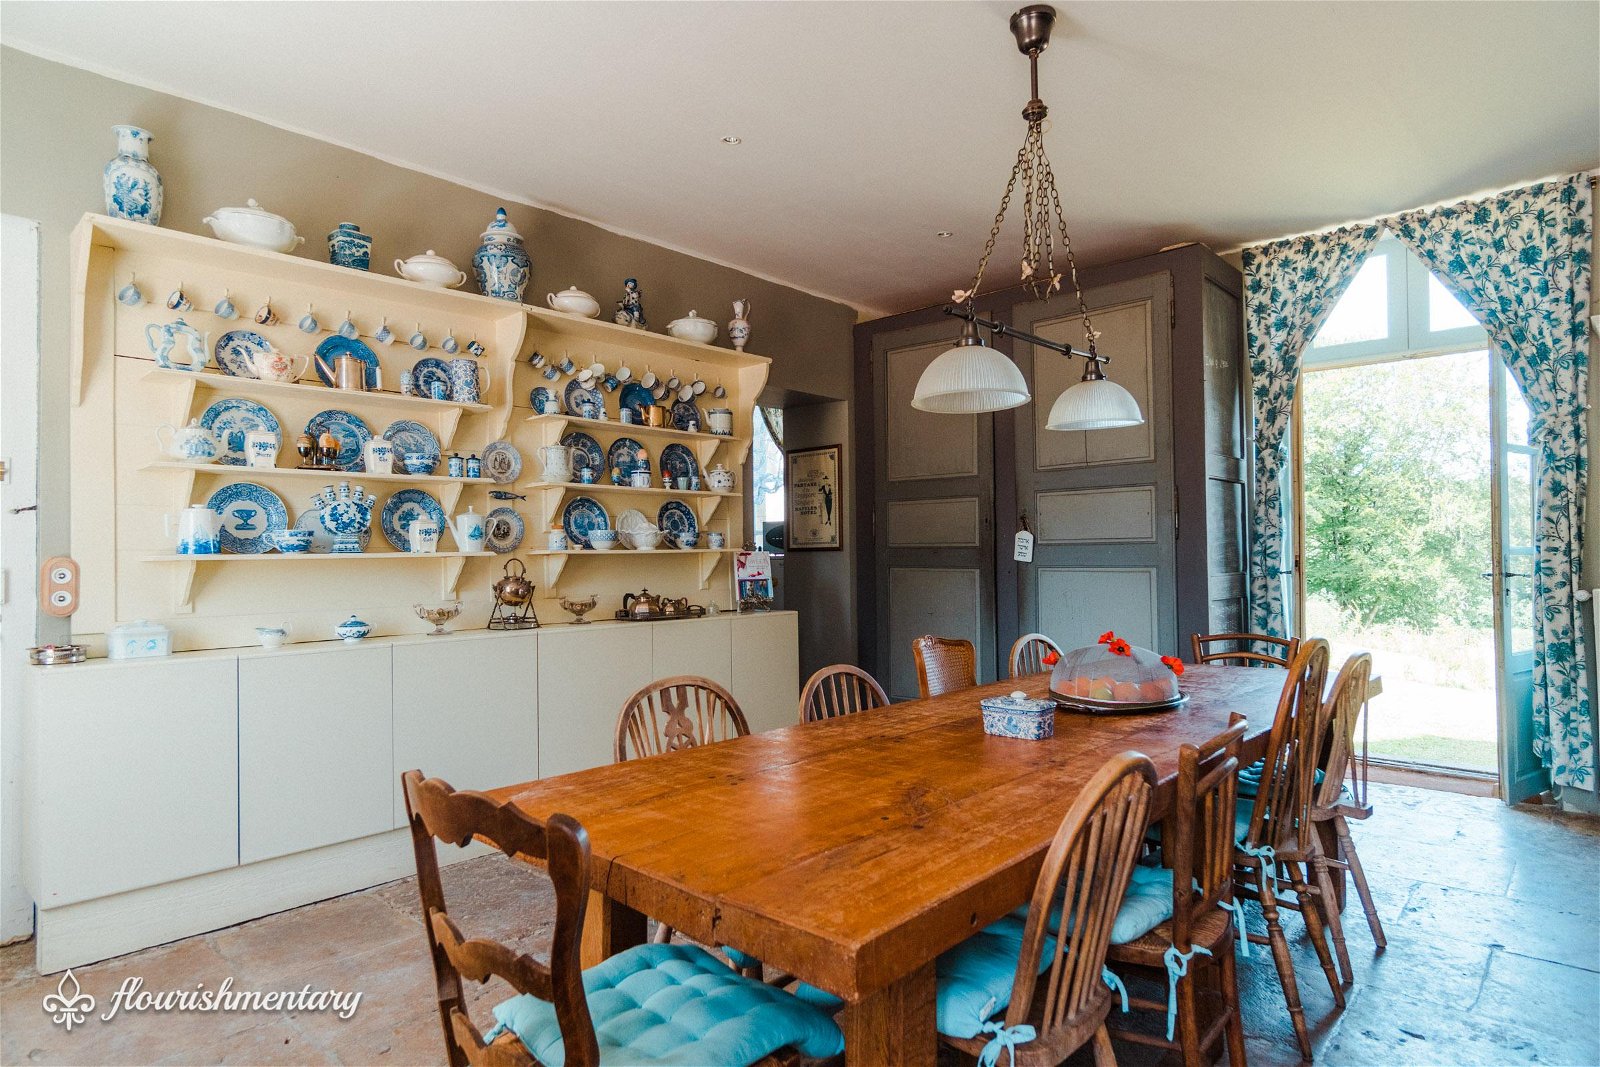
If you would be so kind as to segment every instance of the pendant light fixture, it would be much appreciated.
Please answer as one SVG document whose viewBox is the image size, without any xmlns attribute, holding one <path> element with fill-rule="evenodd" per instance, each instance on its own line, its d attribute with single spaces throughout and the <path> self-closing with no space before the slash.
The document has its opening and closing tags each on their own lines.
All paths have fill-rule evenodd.
<svg viewBox="0 0 1600 1067">
<path fill-rule="evenodd" d="M 1082 292 L 1059 195 L 1043 141 L 1047 108 L 1038 95 L 1038 56 L 1047 48 L 1057 12 L 1049 5 L 1030 5 L 1014 13 L 1009 23 L 1019 50 L 1029 58 L 1032 96 L 1022 113 L 1028 128 L 970 288 L 954 292 L 946 313 L 966 320 L 959 342 L 931 362 L 919 379 L 911 404 L 921 411 L 970 414 L 1017 408 L 1031 399 L 1024 376 L 1015 363 L 983 342 L 977 328 L 987 329 L 991 336 L 1011 336 L 1056 352 L 1087 360 L 1082 379 L 1054 401 L 1046 426 L 1052 430 L 1086 430 L 1138 425 L 1145 421 L 1136 401 L 1124 388 L 1107 379 L 1101 366 L 1110 360 L 1096 351 L 1097 337 Z M 1067 276 L 1073 287 L 1084 328 L 1086 351 L 978 317 L 974 303 L 1008 210 L 1020 187 L 1023 217 L 1020 281 L 1037 299 L 1044 300 L 1062 288 L 1063 275 L 1056 262 L 1058 244 Z"/>
</svg>

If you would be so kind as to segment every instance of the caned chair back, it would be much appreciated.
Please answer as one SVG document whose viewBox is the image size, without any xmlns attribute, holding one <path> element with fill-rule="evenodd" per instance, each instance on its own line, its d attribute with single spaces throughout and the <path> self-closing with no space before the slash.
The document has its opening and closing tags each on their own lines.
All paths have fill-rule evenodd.
<svg viewBox="0 0 1600 1067">
<path fill-rule="evenodd" d="M 1005 1025 L 1034 1024 L 1042 1052 L 1063 1058 L 1101 1026 L 1110 1005 L 1111 989 L 1101 981 L 1111 930 L 1147 829 L 1147 818 L 1156 775 L 1148 757 L 1130 750 L 1110 759 L 1080 791 L 1060 826 L 1047 853 L 1031 902 Z M 1055 938 L 1054 954 L 1044 975 L 1039 970 L 1056 895 L 1062 894 L 1061 929 L 1072 934 Z M 1042 1002 L 1035 1003 L 1040 980 L 1045 982 Z"/>
<path fill-rule="evenodd" d="M 566 1063 L 574 1067 L 591 1067 L 599 1063 L 599 1048 L 582 981 L 580 942 L 589 893 L 590 845 L 584 828 L 568 815 L 554 814 L 542 826 L 507 803 L 498 803 L 482 793 L 455 790 L 439 778 L 424 779 L 420 770 L 409 770 L 401 776 L 415 855 L 424 929 L 436 977 L 437 1001 L 449 1064 L 454 1067 L 530 1067 L 536 1062 L 515 1034 L 508 1033 L 488 1044 L 468 1014 L 461 979 L 479 982 L 498 976 L 514 989 L 553 1004 L 561 1032 Z M 446 908 L 434 840 L 463 847 L 475 838 L 486 841 L 508 856 L 544 861 L 555 891 L 556 911 L 547 964 L 490 939 L 466 937 Z"/>
<path fill-rule="evenodd" d="M 1322 723 L 1322 700 L 1329 658 L 1328 642 L 1313 638 L 1301 643 L 1290 665 L 1273 724 L 1245 841 L 1252 846 L 1269 845 L 1280 854 L 1289 846 L 1304 848 L 1308 842 L 1305 835 L 1311 832 L 1310 810 L 1313 797 L 1314 776 L 1321 755 Z"/>
<path fill-rule="evenodd" d="M 1044 660 L 1047 654 L 1054 652 L 1058 657 L 1063 651 L 1050 637 L 1040 633 L 1032 633 L 1021 636 L 1013 645 L 1010 654 L 1010 676 L 1014 678 L 1028 674 L 1040 673 L 1049 669 Z"/>
<path fill-rule="evenodd" d="M 812 675 L 803 688 L 799 704 L 799 719 L 802 724 L 851 714 L 872 708 L 890 705 L 890 701 L 885 691 L 869 673 L 853 665 L 837 664 L 819 670 Z"/>
<path fill-rule="evenodd" d="M 1357 779 L 1355 755 L 1355 727 L 1367 698 L 1372 666 L 1371 654 L 1359 653 L 1349 657 L 1337 676 L 1322 710 L 1324 735 L 1320 768 L 1324 776 L 1321 785 L 1316 789 L 1315 806 L 1321 810 L 1328 810 L 1341 803 L 1341 791 L 1347 780 L 1355 790 Z M 1360 794 L 1363 801 L 1366 790 L 1362 788 Z"/>
<path fill-rule="evenodd" d="M 711 680 L 693 676 L 676 676 L 654 682 L 635 693 L 624 705 L 617 723 L 614 744 L 614 762 L 655 755 L 748 735 L 750 731 L 745 715 L 729 692 Z"/>
<path fill-rule="evenodd" d="M 925 635 L 914 639 L 912 643 L 918 678 L 920 696 L 924 698 L 976 686 L 976 653 L 971 641 Z"/>
<path fill-rule="evenodd" d="M 1268 635 L 1249 633 L 1221 633 L 1208 635 L 1192 634 L 1192 642 L 1194 663 L 1222 662 L 1237 665 L 1263 665 L 1287 668 L 1294 657 L 1300 643 L 1297 638 L 1281 638 Z M 1226 648 L 1214 648 L 1223 644 Z"/>
<path fill-rule="evenodd" d="M 1173 876 L 1173 944 L 1182 952 L 1189 952 L 1194 921 L 1232 894 L 1237 789 L 1238 747 L 1247 725 L 1242 716 L 1233 715 L 1228 730 L 1197 746 L 1185 744 L 1180 747 L 1172 827 L 1175 835 L 1170 847 Z"/>
</svg>

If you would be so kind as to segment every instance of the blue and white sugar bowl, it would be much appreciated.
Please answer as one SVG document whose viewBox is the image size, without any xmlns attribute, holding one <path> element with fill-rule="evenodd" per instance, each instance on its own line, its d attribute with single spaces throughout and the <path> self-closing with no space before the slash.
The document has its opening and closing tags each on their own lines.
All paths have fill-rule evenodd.
<svg viewBox="0 0 1600 1067">
<path fill-rule="evenodd" d="M 1034 740 L 1053 738 L 1056 706 L 1055 700 L 1029 698 L 1019 689 L 1005 696 L 987 698 L 980 701 L 985 733 L 995 736 Z"/>
<path fill-rule="evenodd" d="M 372 243 L 372 235 L 362 232 L 358 224 L 347 222 L 342 222 L 328 234 L 329 262 L 334 265 L 365 271 L 369 269 Z"/>
<path fill-rule="evenodd" d="M 360 619 L 353 613 L 349 618 L 335 627 L 335 634 L 346 643 L 355 643 L 367 637 L 371 630 L 370 624 Z"/>
</svg>

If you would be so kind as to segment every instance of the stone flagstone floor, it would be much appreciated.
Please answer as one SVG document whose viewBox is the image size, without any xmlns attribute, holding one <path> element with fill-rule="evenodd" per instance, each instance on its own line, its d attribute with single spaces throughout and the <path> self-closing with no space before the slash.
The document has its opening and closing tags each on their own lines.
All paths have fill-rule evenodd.
<svg viewBox="0 0 1600 1067">
<path fill-rule="evenodd" d="M 1297 915 L 1285 915 L 1319 1063 L 1330 1065 L 1600 1065 L 1600 821 L 1532 806 L 1509 809 L 1495 801 L 1395 786 L 1373 786 L 1378 815 L 1354 830 L 1389 935 L 1389 951 L 1377 957 L 1354 897 L 1346 913 L 1347 938 L 1357 975 L 1344 1012 L 1337 1013 Z M 40 1005 L 60 980 L 33 970 L 31 943 L 0 949 L 0 1064 L 438 1064 L 444 1058 L 413 880 L 404 880 L 75 970 L 82 985 L 104 1007 L 127 976 L 142 977 L 148 990 L 214 988 L 231 975 L 236 989 L 332 988 L 365 994 L 351 1020 L 304 1012 L 122 1015 L 108 1022 L 92 1017 L 69 1033 L 54 1024 Z M 531 949 L 547 942 L 554 901 L 542 879 L 495 855 L 452 866 L 445 874 L 447 900 L 465 926 Z M 1298 1062 L 1276 974 L 1264 949 L 1239 967 L 1249 1059 L 1256 1066 Z M 479 1020 L 509 991 L 491 984 L 470 993 Z M 1152 1050 L 1118 1044 L 1124 1064 L 1154 1063 Z M 1164 999 L 1164 988 L 1151 984 L 1143 990 Z M 1068 1062 L 1091 1063 L 1086 1051 Z"/>
</svg>

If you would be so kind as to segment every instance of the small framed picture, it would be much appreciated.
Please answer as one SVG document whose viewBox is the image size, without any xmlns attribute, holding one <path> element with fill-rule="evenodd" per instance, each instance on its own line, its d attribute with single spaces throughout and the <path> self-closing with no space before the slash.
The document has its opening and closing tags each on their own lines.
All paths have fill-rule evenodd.
<svg viewBox="0 0 1600 1067">
<path fill-rule="evenodd" d="M 818 550 L 838 550 L 842 548 L 841 526 L 843 505 L 840 476 L 841 466 L 841 445 L 786 451 L 786 551 Z"/>
</svg>

